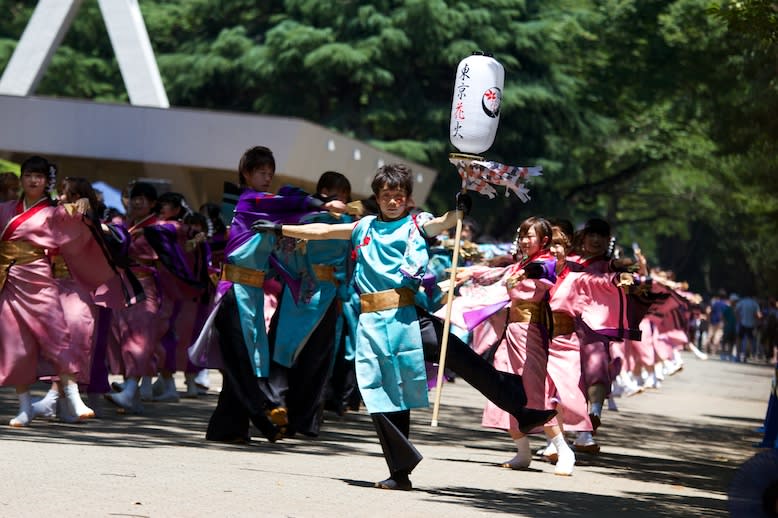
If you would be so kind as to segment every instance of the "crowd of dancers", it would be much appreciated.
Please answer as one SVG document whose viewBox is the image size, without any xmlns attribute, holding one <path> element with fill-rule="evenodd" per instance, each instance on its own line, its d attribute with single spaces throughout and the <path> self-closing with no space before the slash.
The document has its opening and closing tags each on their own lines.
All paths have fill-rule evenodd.
<svg viewBox="0 0 778 518">
<path fill-rule="evenodd" d="M 68 177 L 57 183 L 56 167 L 40 156 L 23 162 L 20 179 L 0 177 L 0 283 L 0 385 L 16 387 L 20 407 L 9 426 L 26 427 L 37 417 L 76 421 L 92 419 L 104 399 L 124 414 L 142 413 L 144 401 L 178 402 L 174 373 L 184 373 L 186 397 L 196 397 L 210 388 L 209 369 L 220 369 L 223 387 L 204 436 L 211 441 L 248 443 L 253 426 L 269 441 L 319 435 L 325 408 L 341 413 L 364 406 L 371 415 L 390 473 L 377 488 L 411 490 L 410 473 L 423 458 L 410 441 L 410 409 L 426 407 L 443 338 L 444 295 L 451 259 L 450 230 L 472 205 L 466 194 L 457 195 L 456 208 L 438 218 L 413 206 L 411 170 L 399 163 L 380 167 L 372 181 L 373 198 L 352 203 L 349 180 L 337 172 L 324 172 L 313 194 L 288 186 L 270 193 L 276 163 L 270 150 L 259 145 L 244 152 L 238 165 L 239 197 L 228 225 L 220 217 L 220 206 L 207 204 L 194 213 L 179 193 L 158 194 L 152 184 L 137 181 L 126 190 L 126 217 L 103 206 L 87 179 Z M 614 252 L 609 223 L 592 218 L 577 232 L 570 221 L 533 217 L 519 223 L 512 249 L 463 243 L 464 263 L 457 271 L 446 364 L 448 377 L 459 376 L 487 397 L 481 426 L 508 431 L 517 453 L 500 466 L 525 470 L 533 459 L 528 435 L 543 432 L 549 441 L 537 455 L 556 464 L 554 474 L 572 476 L 578 452 L 598 453 L 595 435 L 603 421 L 603 407 L 615 409 L 614 397 L 659 387 L 664 377 L 683 368 L 679 351 L 689 343 L 689 320 L 700 299 L 666 272 L 649 268 L 639 249 L 628 259 Z M 31 397 L 30 386 L 41 379 L 52 387 L 38 399 Z M 109 374 L 122 376 L 124 382 L 109 384 Z M 571 445 L 564 433 L 576 434 Z"/>
</svg>

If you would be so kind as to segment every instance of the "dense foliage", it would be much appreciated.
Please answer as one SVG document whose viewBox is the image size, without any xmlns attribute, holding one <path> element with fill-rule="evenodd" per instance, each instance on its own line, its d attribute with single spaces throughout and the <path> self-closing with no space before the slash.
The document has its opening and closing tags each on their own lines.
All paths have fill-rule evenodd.
<svg viewBox="0 0 778 518">
<path fill-rule="evenodd" d="M 142 9 L 172 105 L 303 117 L 440 170 L 441 174 L 428 205 L 439 211 L 452 206 L 455 172 L 448 164 L 448 124 L 454 71 L 459 60 L 477 48 L 492 53 L 506 67 L 506 88 L 498 137 L 487 157 L 518 165 L 544 165 L 544 176 L 531 185 L 532 201 L 525 205 L 513 198 L 478 199 L 474 214 L 489 235 L 508 239 L 521 219 L 532 214 L 569 218 L 577 224 L 594 215 L 610 220 L 621 245 L 638 241 L 654 263 L 673 270 L 699 291 L 778 292 L 778 191 L 776 147 L 778 136 L 778 85 L 776 81 L 778 17 L 774 2 L 761 0 L 715 3 L 709 0 L 491 0 L 470 1 L 418 0 L 376 0 L 321 2 L 314 0 L 196 0 L 180 1 L 141 0 Z M 39 94 L 125 102 L 127 97 L 96 2 L 86 1 L 38 89 Z M 0 66 L 5 66 L 36 2 L 0 1 L 0 51 Z"/>
</svg>

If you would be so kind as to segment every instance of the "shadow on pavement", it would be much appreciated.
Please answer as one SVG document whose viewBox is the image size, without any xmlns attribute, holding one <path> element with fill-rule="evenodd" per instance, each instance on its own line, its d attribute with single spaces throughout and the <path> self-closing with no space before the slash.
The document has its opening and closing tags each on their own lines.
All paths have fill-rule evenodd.
<svg viewBox="0 0 778 518">
<path fill-rule="evenodd" d="M 441 489 L 427 490 L 418 487 L 413 490 L 427 492 L 432 500 L 470 507 L 477 510 L 508 515 L 515 514 L 526 516 L 565 517 L 595 516 L 600 517 L 631 516 L 631 518 L 682 517 L 706 517 L 721 516 L 726 509 L 726 501 L 704 498 L 691 498 L 685 495 L 672 497 L 662 494 L 639 493 L 623 497 L 617 497 L 570 491 L 540 490 L 525 490 L 519 487 L 513 492 L 483 490 L 464 487 L 450 487 Z"/>
<path fill-rule="evenodd" d="M 744 435 L 744 420 L 752 430 L 761 424 L 758 420 L 729 416 L 712 416 L 714 423 L 672 418 L 658 414 L 608 412 L 605 416 L 604 425 L 596 438 L 603 448 L 599 455 L 577 454 L 577 469 L 596 470 L 609 477 L 671 485 L 670 494 L 630 493 L 623 496 L 611 496 L 569 491 L 516 488 L 512 491 L 488 490 L 465 487 L 414 488 L 415 492 L 427 493 L 429 500 L 495 513 L 553 517 L 594 516 L 602 517 L 628 515 L 634 518 L 722 516 L 726 511 L 726 487 L 744 460 L 743 444 L 755 443 L 758 437 Z M 249 449 L 273 455 L 294 451 L 312 455 L 354 455 L 381 458 L 375 447 L 377 442 L 370 417 L 364 411 L 341 416 L 326 411 L 321 435 L 316 438 L 297 437 L 272 444 L 257 438 L 247 446 L 228 445 L 204 441 L 204 432 L 218 396 L 214 393 L 195 399 L 183 399 L 178 403 L 146 403 L 143 415 L 120 415 L 108 402 L 103 406 L 104 417 L 80 425 L 38 420 L 23 430 L 4 425 L 18 409 L 16 397 L 12 389 L 0 389 L 0 440 L 96 445 L 135 448 L 177 447 L 222 449 L 235 451 Z M 464 471 L 469 464 L 493 465 L 513 454 L 513 445 L 506 433 L 480 428 L 481 409 L 473 406 L 443 408 L 440 427 L 429 427 L 429 410 L 412 412 L 411 438 L 423 455 L 426 446 L 442 442 L 463 447 L 463 457 L 475 451 L 495 457 L 494 463 L 466 458 L 448 458 L 443 460 L 461 463 Z M 348 485 L 373 489 L 373 482 L 340 478 Z M 710 498 L 689 496 L 691 488 L 710 494 Z M 47 387 L 36 383 L 33 394 L 44 395 Z M 535 460 L 528 474 L 540 474 Z M 533 437 L 533 447 L 542 445 L 542 439 Z"/>
</svg>

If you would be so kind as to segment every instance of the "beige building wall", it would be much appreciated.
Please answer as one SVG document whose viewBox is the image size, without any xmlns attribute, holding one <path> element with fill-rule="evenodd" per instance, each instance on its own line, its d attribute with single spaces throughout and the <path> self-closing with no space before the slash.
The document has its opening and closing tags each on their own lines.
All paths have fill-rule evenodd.
<svg viewBox="0 0 778 518">
<path fill-rule="evenodd" d="M 243 152 L 254 145 L 265 145 L 273 150 L 277 164 L 276 188 L 288 183 L 312 191 L 320 174 L 327 170 L 340 171 L 350 180 L 355 199 L 370 196 L 370 182 L 378 166 L 386 163 L 401 162 L 410 165 L 415 172 L 414 199 L 421 205 L 426 200 L 437 173 L 433 170 L 309 122 L 290 118 L 171 108 L 167 109 L 97 103 L 89 101 L 0 95 L 0 115 L 7 124 L 0 125 L 0 157 L 17 162 L 32 154 L 39 154 L 57 163 L 63 176 L 81 176 L 93 181 L 101 180 L 120 190 L 133 180 L 148 178 L 170 181 L 171 190 L 182 193 L 193 206 L 198 207 L 207 201 L 221 202 L 224 181 L 237 183 L 237 164 Z"/>
</svg>

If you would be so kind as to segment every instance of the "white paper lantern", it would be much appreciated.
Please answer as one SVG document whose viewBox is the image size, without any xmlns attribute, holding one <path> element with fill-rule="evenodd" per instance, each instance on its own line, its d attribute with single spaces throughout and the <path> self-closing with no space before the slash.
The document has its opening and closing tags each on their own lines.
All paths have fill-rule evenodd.
<svg viewBox="0 0 778 518">
<path fill-rule="evenodd" d="M 475 154 L 482 153 L 490 148 L 494 140 L 499 120 L 504 80 L 504 67 L 492 57 L 480 54 L 475 54 L 464 59 L 459 63 L 455 80 L 450 121 L 450 141 L 460 152 Z"/>
</svg>

